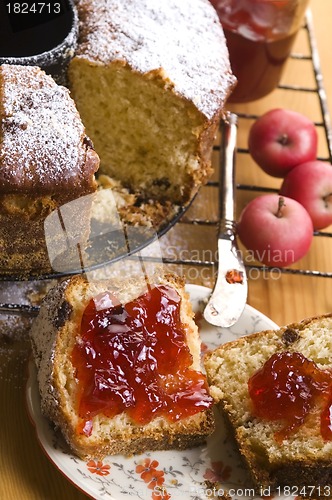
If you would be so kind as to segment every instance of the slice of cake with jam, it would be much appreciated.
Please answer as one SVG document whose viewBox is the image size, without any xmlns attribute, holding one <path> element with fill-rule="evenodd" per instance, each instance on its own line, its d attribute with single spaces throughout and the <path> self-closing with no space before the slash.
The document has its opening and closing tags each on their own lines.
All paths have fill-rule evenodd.
<svg viewBox="0 0 332 500">
<path fill-rule="evenodd" d="M 233 430 L 240 451 L 250 471 L 259 495 L 264 491 L 273 493 L 314 498 L 331 498 L 332 478 L 332 313 L 321 317 L 310 318 L 274 331 L 265 331 L 247 336 L 221 346 L 206 356 L 205 365 L 211 393 Z"/>
<path fill-rule="evenodd" d="M 182 449 L 200 444 L 213 431 L 214 423 L 212 410 L 213 399 L 210 395 L 205 375 L 201 373 L 200 342 L 190 302 L 182 280 L 172 275 L 162 275 L 150 283 L 139 279 L 116 284 L 110 280 L 88 281 L 80 275 L 63 281 L 50 291 L 43 301 L 40 311 L 31 328 L 32 347 L 37 369 L 42 411 L 60 429 L 73 451 L 82 458 L 102 457 L 108 454 L 129 454 L 158 449 Z"/>
</svg>

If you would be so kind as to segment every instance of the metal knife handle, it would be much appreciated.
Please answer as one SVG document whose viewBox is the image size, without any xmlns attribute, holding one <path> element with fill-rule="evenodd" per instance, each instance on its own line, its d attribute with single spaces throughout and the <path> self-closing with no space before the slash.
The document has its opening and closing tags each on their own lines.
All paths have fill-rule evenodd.
<svg viewBox="0 0 332 500">
<path fill-rule="evenodd" d="M 235 157 L 237 137 L 237 115 L 233 113 L 229 113 L 226 118 L 222 123 L 221 129 L 222 131 L 222 150 L 221 152 L 219 180 L 220 184 L 219 205 L 220 224 L 219 235 L 225 235 L 234 233 L 235 215 Z"/>
</svg>

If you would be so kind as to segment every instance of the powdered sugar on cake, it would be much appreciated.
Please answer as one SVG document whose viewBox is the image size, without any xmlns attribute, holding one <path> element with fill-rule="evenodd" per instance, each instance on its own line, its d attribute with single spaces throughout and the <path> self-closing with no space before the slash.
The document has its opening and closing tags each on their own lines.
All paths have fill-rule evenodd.
<svg viewBox="0 0 332 500">
<path fill-rule="evenodd" d="M 84 128 L 68 90 L 63 87 L 56 85 L 53 79 L 34 67 L 12 66 L 3 65 L 1 69 L 3 94 L 3 101 L 1 107 L 1 143 L 0 162 L 1 166 L 0 177 L 0 190 L 10 193 L 25 192 L 36 190 L 41 193 L 50 193 L 58 190 L 64 185 L 75 185 L 81 175 L 80 170 L 85 158 L 85 147 L 81 144 L 85 135 Z"/>
<path fill-rule="evenodd" d="M 121 61 L 140 73 L 159 72 L 167 84 L 174 86 L 175 91 L 194 102 L 198 109 L 210 119 L 220 108 L 220 104 L 226 100 L 229 92 L 229 87 L 235 80 L 231 73 L 226 45 L 217 15 L 207 0 L 169 0 L 165 1 L 155 0 L 78 0 L 79 16 L 81 20 L 79 44 L 77 55 L 88 59 L 96 63 L 107 64 L 114 61 Z"/>
</svg>

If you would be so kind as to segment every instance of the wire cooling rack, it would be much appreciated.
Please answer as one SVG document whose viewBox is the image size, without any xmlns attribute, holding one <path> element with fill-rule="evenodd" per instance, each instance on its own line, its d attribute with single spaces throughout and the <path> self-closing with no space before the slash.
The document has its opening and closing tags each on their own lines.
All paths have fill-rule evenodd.
<svg viewBox="0 0 332 500">
<path fill-rule="evenodd" d="M 332 163 L 332 132 L 331 121 L 323 79 L 320 62 L 319 53 L 317 48 L 311 11 L 309 10 L 306 17 L 306 22 L 302 29 L 308 40 L 309 54 L 292 53 L 290 58 L 296 60 L 309 61 L 312 66 L 315 82 L 315 86 L 297 85 L 290 85 L 280 84 L 278 88 L 284 91 L 301 92 L 307 94 L 312 94 L 316 96 L 321 111 L 322 121 L 314 122 L 316 127 L 323 128 L 326 141 L 328 154 L 327 157 L 319 157 L 318 159 Z M 214 267 L 218 264 L 215 260 L 189 259 L 169 259 L 165 258 L 164 262 L 168 264 L 173 264 L 179 266 L 189 266 Z M 278 272 L 284 274 L 294 274 L 327 278 L 332 278 L 332 272 L 325 272 L 314 269 L 308 269 L 286 268 L 278 268 Z M 269 187 L 254 185 L 243 184 L 239 183 L 237 186 L 237 191 L 252 191 L 260 193 L 278 192 L 278 189 Z M 199 226 L 217 226 L 218 222 L 207 219 L 199 218 L 190 218 L 185 215 L 184 219 L 180 220 L 180 224 L 193 224 Z M 248 270 L 253 269 L 263 273 L 273 272 L 277 268 L 260 265 L 245 264 Z M 240 120 L 256 120 L 260 115 L 237 113 Z M 332 233 L 321 231 L 314 231 L 314 238 L 332 238 Z M 237 155 L 248 155 L 249 151 L 245 148 L 237 147 Z M 212 188 L 218 189 L 218 181 L 211 181 L 207 185 Z M 217 145 L 213 148 L 219 153 L 221 147 Z"/>
<path fill-rule="evenodd" d="M 186 275 L 190 269 L 208 269 L 210 273 L 208 285 L 214 282 L 214 273 L 217 268 L 216 254 L 210 252 L 207 258 L 204 252 L 203 258 L 196 252 L 181 252 L 181 247 L 185 239 L 186 232 L 190 231 L 194 233 L 197 242 L 204 241 L 206 228 L 216 234 L 218 226 L 218 216 L 206 217 L 200 210 L 199 202 L 196 198 L 192 206 L 198 206 L 197 210 L 190 210 L 176 223 L 175 228 L 179 234 L 184 234 L 183 239 L 179 241 L 179 254 L 169 255 L 169 251 L 163 252 L 162 263 L 171 270 L 175 270 L 181 274 Z M 282 84 L 277 87 L 283 91 L 299 92 L 314 95 L 318 102 L 321 113 L 322 120 L 315 122 L 316 127 L 323 129 L 328 153 L 326 157 L 319 157 L 318 159 L 332 163 L 332 133 L 331 120 L 323 80 L 319 56 L 314 31 L 312 16 L 309 9 L 306 18 L 306 22 L 302 29 L 308 41 L 309 54 L 294 53 L 290 56 L 292 60 L 308 61 L 312 66 L 315 84 L 311 86 L 301 85 L 286 85 Z M 21 284 L 16 282 L 14 286 L 14 294 L 9 294 L 7 301 L 6 290 L 0 297 L 0 314 L 36 314 L 40 306 L 29 303 L 19 303 L 15 296 L 15 292 Z M 331 278 L 332 272 L 313 269 L 302 269 L 290 267 L 291 268 L 278 268 L 279 273 Z M 264 186 L 239 183 L 236 191 L 258 192 L 259 193 L 278 192 L 278 189 Z M 256 264 L 245 264 L 248 271 L 254 270 L 258 273 L 272 273 L 277 269 L 254 263 Z M 217 200 L 219 185 L 218 180 L 211 180 L 204 189 L 210 189 L 215 192 L 211 197 Z M 237 113 L 240 120 L 256 120 L 260 115 Z M 332 238 L 332 232 L 317 231 L 313 234 L 315 238 Z M 237 155 L 249 155 L 248 149 L 237 147 Z M 156 257 L 152 255 L 144 255 L 145 262 L 156 262 Z M 217 143 L 214 147 L 214 152 L 219 160 L 221 146 Z M 10 281 L 0 286 L 10 288 Z M 129 259 L 136 260 L 140 257 L 133 255 Z M 22 287 L 29 286 L 21 282 Z M 166 251 L 168 242 L 166 234 Z"/>
</svg>

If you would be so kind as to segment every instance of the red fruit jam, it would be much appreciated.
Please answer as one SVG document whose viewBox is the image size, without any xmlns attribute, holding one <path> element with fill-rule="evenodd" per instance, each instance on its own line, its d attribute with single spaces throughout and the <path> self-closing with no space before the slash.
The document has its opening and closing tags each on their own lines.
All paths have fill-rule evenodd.
<svg viewBox="0 0 332 500">
<path fill-rule="evenodd" d="M 308 415 L 314 411 L 321 412 L 321 434 L 324 440 L 332 440 L 332 372 L 319 369 L 315 363 L 297 352 L 275 353 L 249 380 L 248 384 L 249 394 L 253 404 L 255 415 L 263 419 L 272 421 L 279 420 L 285 422 L 285 426 L 275 434 L 275 439 L 280 442 L 287 438 L 292 432 L 302 425 Z"/>
<path fill-rule="evenodd" d="M 193 359 L 186 342 L 186 326 L 181 322 L 180 315 L 181 296 L 173 289 L 164 285 L 151 288 L 142 296 L 124 305 L 120 304 L 116 297 L 107 291 L 90 301 L 83 314 L 79 339 L 75 345 L 72 354 L 72 361 L 78 382 L 78 412 L 83 421 L 80 431 L 86 434 L 92 433 L 91 419 L 96 415 L 101 413 L 111 418 L 125 411 L 137 424 L 145 424 L 160 415 L 172 422 L 195 414 L 212 406 L 212 399 L 209 395 L 205 375 L 190 368 Z"/>
<path fill-rule="evenodd" d="M 227 283 L 232 284 L 240 283 L 241 284 L 243 283 L 244 277 L 243 272 L 236 269 L 230 269 L 232 270 L 228 270 L 225 277 L 227 282 Z"/>
</svg>

